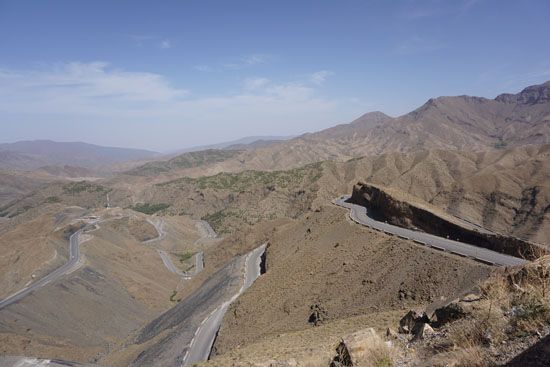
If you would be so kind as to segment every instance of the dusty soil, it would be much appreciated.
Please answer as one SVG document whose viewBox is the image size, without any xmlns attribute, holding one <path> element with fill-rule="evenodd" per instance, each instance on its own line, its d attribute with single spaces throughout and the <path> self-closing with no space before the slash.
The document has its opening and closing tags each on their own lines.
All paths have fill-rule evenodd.
<svg viewBox="0 0 550 367">
<path fill-rule="evenodd" d="M 0 232 L 0 273 L 4 275 L 0 279 L 0 299 L 22 288 L 33 279 L 32 274 L 37 278 L 64 263 L 68 255 L 68 247 L 66 235 L 61 228 L 79 216 L 83 214 L 83 210 L 76 208 L 70 208 L 64 209 L 58 206 L 50 206 L 31 216 L 27 221 L 24 217 L 6 222 L 2 225 Z"/>
<path fill-rule="evenodd" d="M 85 362 L 94 361 L 113 349 L 117 343 L 158 315 L 175 304 L 170 299 L 172 292 L 183 286 L 181 278 L 167 270 L 157 252 L 157 246 L 185 251 L 199 235 L 191 220 L 185 225 L 167 223 L 165 228 L 168 233 L 165 240 L 155 244 L 145 244 L 136 239 L 130 223 L 143 223 L 144 215 L 118 209 L 107 209 L 95 213 L 106 219 L 111 213 L 130 216 L 128 220 L 113 219 L 100 223 L 99 228 L 86 234 L 89 239 L 81 244 L 81 252 L 84 259 L 84 266 L 71 274 L 33 293 L 22 300 L 3 309 L 0 315 L 0 353 L 4 355 L 28 355 Z M 24 231 L 31 222 L 21 224 L 5 234 L 13 236 L 12 232 Z M 59 243 L 67 252 L 67 239 L 63 238 Z M 51 215 L 45 218 L 45 225 L 51 225 Z M 177 226 L 177 231 L 172 231 L 173 226 Z M 62 228 L 59 233 L 64 233 Z"/>
<path fill-rule="evenodd" d="M 450 297 L 471 287 L 491 271 L 488 267 L 472 261 L 430 250 L 412 243 L 379 233 L 353 223 L 348 219 L 346 210 L 332 206 L 325 206 L 318 212 L 312 213 L 288 225 L 275 228 L 270 236 L 267 257 L 267 272 L 243 295 L 232 305 L 225 318 L 216 343 L 216 353 L 222 354 L 261 339 L 274 337 L 278 334 L 312 328 L 308 320 L 312 312 L 310 306 L 317 305 L 326 312 L 325 322 L 379 313 L 406 309 Z"/>
</svg>

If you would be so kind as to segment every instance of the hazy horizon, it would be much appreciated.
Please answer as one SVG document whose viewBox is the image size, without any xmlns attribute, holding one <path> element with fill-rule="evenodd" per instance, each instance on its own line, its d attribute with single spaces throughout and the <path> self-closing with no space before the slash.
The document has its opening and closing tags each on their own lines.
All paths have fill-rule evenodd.
<svg viewBox="0 0 550 367">
<path fill-rule="evenodd" d="M 0 1 L 0 42 L 3 52 L 0 68 L 0 118 L 4 122 L 1 143 L 29 140 L 80 141 L 98 145 L 136 148 L 164 152 L 234 140 L 247 136 L 298 135 L 349 122 L 367 112 L 378 110 L 394 117 L 406 113 L 433 97 L 464 94 L 492 98 L 503 92 L 515 93 L 529 85 L 542 83 L 550 78 L 550 52 L 545 35 L 537 30 L 550 11 L 550 3 L 535 0 L 527 6 L 512 1 L 472 0 L 450 2 L 434 1 L 352 1 L 341 4 L 326 1 L 259 3 L 253 1 L 219 2 L 169 2 L 160 7 L 140 1 L 78 3 L 67 1 L 36 3 Z"/>
</svg>

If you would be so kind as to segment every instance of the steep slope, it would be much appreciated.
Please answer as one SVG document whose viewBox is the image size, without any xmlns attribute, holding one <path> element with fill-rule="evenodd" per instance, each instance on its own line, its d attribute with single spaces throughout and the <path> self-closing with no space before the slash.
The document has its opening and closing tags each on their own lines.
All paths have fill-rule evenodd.
<svg viewBox="0 0 550 367">
<path fill-rule="evenodd" d="M 341 125 L 313 134 L 307 134 L 278 145 L 248 153 L 242 160 L 253 166 L 267 168 L 275 168 L 296 164 L 302 164 L 317 160 L 343 160 L 359 156 L 396 152 L 409 152 L 421 149 L 439 149 L 482 150 L 531 144 L 546 144 L 550 142 L 550 81 L 541 85 L 529 87 L 515 95 L 500 96 L 493 100 L 484 98 L 464 96 L 431 99 L 418 109 L 398 118 L 391 118 L 379 112 L 366 114 L 350 124 Z"/>
<path fill-rule="evenodd" d="M 270 236 L 267 257 L 267 272 L 230 307 L 216 341 L 216 352 L 220 355 L 253 343 L 271 341 L 272 346 L 282 343 L 276 339 L 279 334 L 302 330 L 311 330 L 316 323 L 329 325 L 353 317 L 355 322 L 348 323 L 348 327 L 375 326 L 382 330 L 396 323 L 396 318 L 410 308 L 449 297 L 473 286 L 477 280 L 484 278 L 490 272 L 487 267 L 459 257 L 455 257 L 361 227 L 348 220 L 346 211 L 328 204 L 320 210 L 287 225 L 275 228 Z M 263 359 L 273 358 L 282 351 L 269 348 L 263 351 Z M 334 339 L 329 330 L 320 330 L 316 338 Z M 232 365 L 229 363 L 217 363 L 215 358 L 211 365 Z M 287 358 L 297 356 L 290 354 Z"/>
<path fill-rule="evenodd" d="M 43 214 L 28 222 L 8 224 L 6 232 L 0 233 L 0 247 L 6 256 L 0 263 L 0 273 L 7 275 L 2 280 L 2 298 L 37 279 L 53 268 L 65 262 L 68 255 L 67 240 L 74 219 L 87 215 L 99 216 L 102 220 L 97 228 L 82 235 L 81 252 L 82 267 L 33 292 L 17 302 L 4 307 L 0 315 L 0 355 L 26 355 L 47 358 L 57 358 L 85 362 L 92 362 L 102 355 L 109 352 L 115 343 L 122 340 L 134 330 L 141 328 L 152 319 L 174 305 L 173 293 L 184 286 L 181 277 L 166 268 L 157 249 L 180 254 L 190 251 L 199 235 L 193 221 L 178 217 L 167 219 L 164 227 L 167 234 L 158 242 L 142 242 L 142 238 L 148 238 L 157 231 L 145 220 L 149 217 L 131 211 L 118 208 L 89 211 L 76 208 L 68 209 L 56 204 L 43 209 Z"/>
<path fill-rule="evenodd" d="M 550 243 L 550 145 L 542 145 L 474 152 L 450 150 L 423 150 L 412 153 L 393 153 L 351 160 L 347 162 L 322 162 L 284 171 L 247 171 L 194 178 L 184 177 L 132 188 L 134 202 L 169 205 L 165 212 L 172 215 L 187 214 L 208 220 L 220 231 L 234 231 L 247 224 L 251 225 L 259 221 L 279 217 L 295 217 L 308 210 L 315 210 L 337 196 L 351 192 L 353 185 L 360 181 L 380 185 L 399 192 L 411 203 L 427 204 L 445 214 L 462 218 L 492 230 L 544 243 Z M 119 195 L 121 200 L 128 197 Z"/>
<path fill-rule="evenodd" d="M 509 234 L 539 242 L 549 244 L 550 238 L 550 145 L 544 145 L 475 152 L 436 150 L 402 154 L 395 153 L 363 158 L 345 163 L 326 163 L 325 173 L 318 182 L 320 187 L 334 189 L 319 193 L 319 202 L 326 200 L 337 192 L 351 192 L 351 187 L 359 181 L 381 185 L 405 195 L 406 200 L 415 203 L 426 203 L 436 207 L 447 213 L 467 220 L 497 232 Z M 316 200 L 312 207 L 318 205 Z"/>
<path fill-rule="evenodd" d="M 316 209 L 337 196 L 351 193 L 352 187 L 359 181 L 376 184 L 397 191 L 409 202 L 428 205 L 444 214 L 459 217 L 494 231 L 544 243 L 550 243 L 550 145 L 531 145 L 509 149 L 495 149 L 479 152 L 448 150 L 422 150 L 412 153 L 392 153 L 341 162 L 323 162 L 283 171 L 260 171 L 252 170 L 234 173 L 220 173 L 212 176 L 171 178 L 163 181 L 161 176 L 154 180 L 142 176 L 140 184 L 131 184 L 125 180 L 126 175 L 114 179 L 92 182 L 54 183 L 41 188 L 31 195 L 0 208 L 0 214 L 17 221 L 18 215 L 51 202 L 90 207 L 106 206 L 109 199 L 112 206 L 128 207 L 166 215 L 190 215 L 197 219 L 205 218 L 220 232 L 231 232 L 266 219 L 296 217 L 307 211 Z"/>
<path fill-rule="evenodd" d="M 241 151 L 231 150 L 208 149 L 208 150 L 193 152 L 188 152 L 177 156 L 165 161 L 157 161 L 149 162 L 126 172 L 128 175 L 141 176 L 153 176 L 174 171 L 200 167 L 211 164 L 223 162 L 238 155 Z"/>
</svg>

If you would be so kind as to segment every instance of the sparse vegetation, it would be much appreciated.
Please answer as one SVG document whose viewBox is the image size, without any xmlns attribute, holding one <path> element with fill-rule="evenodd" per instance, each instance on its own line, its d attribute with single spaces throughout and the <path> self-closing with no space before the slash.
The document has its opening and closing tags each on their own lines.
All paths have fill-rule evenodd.
<svg viewBox="0 0 550 367">
<path fill-rule="evenodd" d="M 61 199 L 59 197 L 55 196 L 50 196 L 45 199 L 45 203 L 60 203 L 61 201 Z"/>
<path fill-rule="evenodd" d="M 507 147 L 507 143 L 501 139 L 500 138 L 498 142 L 494 144 L 494 147 L 497 149 L 503 149 Z"/>
<path fill-rule="evenodd" d="M 183 270 L 185 271 L 183 272 L 188 272 L 194 268 L 195 266 L 196 265 L 192 264 Z"/>
<path fill-rule="evenodd" d="M 235 211 L 224 209 L 211 214 L 205 215 L 200 219 L 207 221 L 218 234 L 229 233 L 230 231 L 225 227 L 225 221 L 230 217 L 245 219 L 247 213 L 243 210 Z"/>
<path fill-rule="evenodd" d="M 24 206 L 19 208 L 14 212 L 7 212 L 7 211 L 2 213 L 3 215 L 1 216 L 6 216 L 9 218 L 13 218 L 19 215 L 24 213 L 33 208 L 34 207 L 30 205 L 26 205 Z"/>
<path fill-rule="evenodd" d="M 345 162 L 353 162 L 361 160 L 366 157 L 361 156 L 359 157 L 355 157 L 351 158 Z"/>
<path fill-rule="evenodd" d="M 0 217 L 7 217 L 9 213 L 9 211 L 10 205 L 7 205 L 0 208 Z"/>
<path fill-rule="evenodd" d="M 101 185 L 96 184 L 86 181 L 78 181 L 80 182 L 75 182 L 64 185 L 63 189 L 65 193 L 73 195 L 78 194 L 84 192 L 92 193 L 97 192 L 108 192 L 107 188 Z"/>
<path fill-rule="evenodd" d="M 183 263 L 188 260 L 192 257 L 193 257 L 195 253 L 193 252 L 186 252 L 184 253 L 179 255 L 179 259 L 180 263 Z"/>
<path fill-rule="evenodd" d="M 550 296 L 548 292 L 550 288 L 550 257 L 547 256 L 508 274 L 495 274 L 480 286 L 482 297 L 471 317 L 453 323 L 449 329 L 449 340 L 455 349 L 452 354 L 452 359 L 461 362 L 457 365 L 478 366 L 484 366 L 490 363 L 488 349 L 494 346 L 506 345 L 517 339 L 539 334 L 550 325 Z"/>
<path fill-rule="evenodd" d="M 196 179 L 185 177 L 163 183 L 157 184 L 157 186 L 166 186 L 176 184 L 193 184 L 200 189 L 206 189 L 227 190 L 235 192 L 242 192 L 247 190 L 254 186 L 265 186 L 270 188 L 270 192 L 280 188 L 287 188 L 301 183 L 305 181 L 311 182 L 315 182 L 321 177 L 322 171 L 321 163 L 313 163 L 299 168 L 283 171 L 258 171 L 252 170 L 236 173 L 229 173 L 223 172 L 213 176 L 200 177 Z"/>
<path fill-rule="evenodd" d="M 177 291 L 175 290 L 174 289 L 170 297 L 170 301 L 172 302 L 176 302 L 177 300 L 175 298 L 176 294 L 177 296 Z"/>
<path fill-rule="evenodd" d="M 170 205 L 165 203 L 158 203 L 154 204 L 148 203 L 139 203 L 132 206 L 129 208 L 132 209 L 132 210 L 146 214 L 151 215 L 166 209 L 171 206 Z"/>
<path fill-rule="evenodd" d="M 173 169 L 181 169 L 197 167 L 214 163 L 222 162 L 235 156 L 240 153 L 240 151 L 234 150 L 225 150 L 212 149 L 208 150 L 185 153 L 166 161 L 149 162 L 128 172 L 129 174 L 136 175 L 142 175 L 146 176 L 151 175 L 156 175 L 167 172 Z"/>
</svg>

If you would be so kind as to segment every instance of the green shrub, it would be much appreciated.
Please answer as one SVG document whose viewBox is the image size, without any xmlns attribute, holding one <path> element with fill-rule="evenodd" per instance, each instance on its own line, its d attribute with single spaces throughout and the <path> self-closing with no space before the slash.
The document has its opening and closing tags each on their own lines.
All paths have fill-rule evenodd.
<svg viewBox="0 0 550 367">
<path fill-rule="evenodd" d="M 132 206 L 129 208 L 132 209 L 132 210 L 146 214 L 151 215 L 163 210 L 164 210 L 171 206 L 169 204 L 161 203 L 152 204 L 150 203 L 139 203 Z"/>
<path fill-rule="evenodd" d="M 75 182 L 64 185 L 63 188 L 64 192 L 72 195 L 84 192 L 92 193 L 95 192 L 100 192 L 109 191 L 103 186 L 99 185 L 86 181 L 82 181 L 78 182 Z"/>
<path fill-rule="evenodd" d="M 60 203 L 61 201 L 61 199 L 59 197 L 55 196 L 50 196 L 45 199 L 45 203 Z"/>
<path fill-rule="evenodd" d="M 179 257 L 179 261 L 182 263 L 194 256 L 195 253 L 191 252 L 185 252 L 187 253 L 180 254 Z"/>
</svg>

